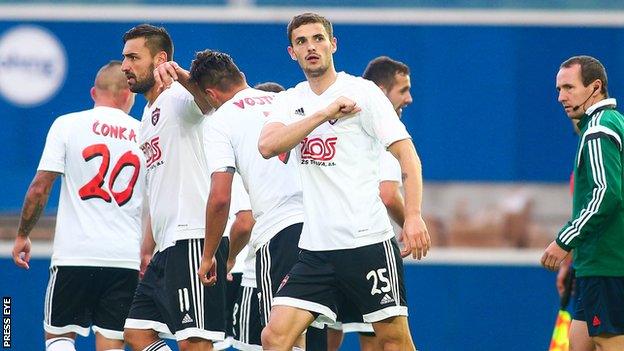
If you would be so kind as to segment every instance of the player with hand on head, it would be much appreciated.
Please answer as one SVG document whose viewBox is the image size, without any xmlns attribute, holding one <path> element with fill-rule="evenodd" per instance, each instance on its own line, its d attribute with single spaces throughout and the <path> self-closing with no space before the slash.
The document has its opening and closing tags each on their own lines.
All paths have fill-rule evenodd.
<svg viewBox="0 0 624 351">
<path fill-rule="evenodd" d="M 141 151 L 137 143 L 139 123 L 127 114 L 134 102 L 134 95 L 129 89 L 119 61 L 112 61 L 98 71 L 91 93 L 95 108 L 58 117 L 51 126 L 37 172 L 26 194 L 18 231 L 13 250 L 13 258 L 16 266 L 29 269 L 31 244 L 29 235 L 45 208 L 53 182 L 60 174 L 62 181 L 48 285 L 45 300 L 44 323 L 46 351 L 73 351 L 76 335 L 88 336 L 90 326 L 95 332 L 95 351 L 124 349 L 123 327 L 138 280 L 144 174 Z"/>
</svg>

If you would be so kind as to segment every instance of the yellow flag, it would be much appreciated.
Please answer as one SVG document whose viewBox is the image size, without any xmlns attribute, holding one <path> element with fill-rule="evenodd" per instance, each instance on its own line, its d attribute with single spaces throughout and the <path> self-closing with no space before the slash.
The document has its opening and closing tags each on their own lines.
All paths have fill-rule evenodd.
<svg viewBox="0 0 624 351">
<path fill-rule="evenodd" d="M 569 330 L 571 322 L 571 318 L 570 313 L 565 310 L 560 310 L 558 314 L 550 345 L 549 351 L 569 351 Z"/>
</svg>

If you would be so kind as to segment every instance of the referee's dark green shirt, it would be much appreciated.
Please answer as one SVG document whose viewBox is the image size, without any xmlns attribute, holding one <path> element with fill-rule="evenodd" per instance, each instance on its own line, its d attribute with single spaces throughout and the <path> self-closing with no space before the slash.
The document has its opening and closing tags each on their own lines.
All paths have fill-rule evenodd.
<svg viewBox="0 0 624 351">
<path fill-rule="evenodd" d="M 624 116 L 615 110 L 616 99 L 605 99 L 591 106 L 578 124 L 581 136 L 575 161 L 574 174 L 573 209 L 571 218 L 558 234 L 556 241 L 563 248 L 567 250 L 574 249 L 574 264 L 577 276 L 624 276 L 624 204 L 623 177 L 624 154 L 622 150 L 622 140 L 624 140 Z"/>
</svg>

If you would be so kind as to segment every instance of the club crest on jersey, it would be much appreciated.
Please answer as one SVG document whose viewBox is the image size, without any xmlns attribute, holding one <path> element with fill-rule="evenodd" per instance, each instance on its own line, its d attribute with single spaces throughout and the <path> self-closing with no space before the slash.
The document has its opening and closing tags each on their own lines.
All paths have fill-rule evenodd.
<svg viewBox="0 0 624 351">
<path fill-rule="evenodd" d="M 278 155 L 279 160 L 285 164 L 287 164 L 290 157 L 290 151 L 289 151 Z"/>
<path fill-rule="evenodd" d="M 152 112 L 151 121 L 154 126 L 158 123 L 160 115 L 160 108 L 157 108 Z"/>
<path fill-rule="evenodd" d="M 337 119 L 333 119 L 328 121 L 331 125 L 333 125 L 339 120 Z"/>
</svg>

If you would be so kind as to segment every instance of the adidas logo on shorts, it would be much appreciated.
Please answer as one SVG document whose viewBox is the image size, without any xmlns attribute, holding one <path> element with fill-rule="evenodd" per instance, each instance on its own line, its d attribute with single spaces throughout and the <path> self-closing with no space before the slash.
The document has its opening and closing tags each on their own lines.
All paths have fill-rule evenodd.
<svg viewBox="0 0 624 351">
<path fill-rule="evenodd" d="M 295 113 L 296 115 L 305 116 L 305 113 L 303 107 L 301 107 L 296 110 L 295 109 Z"/>
<path fill-rule="evenodd" d="M 394 302 L 394 299 L 387 294 L 385 294 L 381 300 L 380 303 L 382 305 Z"/>
<path fill-rule="evenodd" d="M 187 313 L 182 320 L 182 324 L 192 323 L 193 321 L 191 317 L 190 317 L 188 313 Z"/>
</svg>

